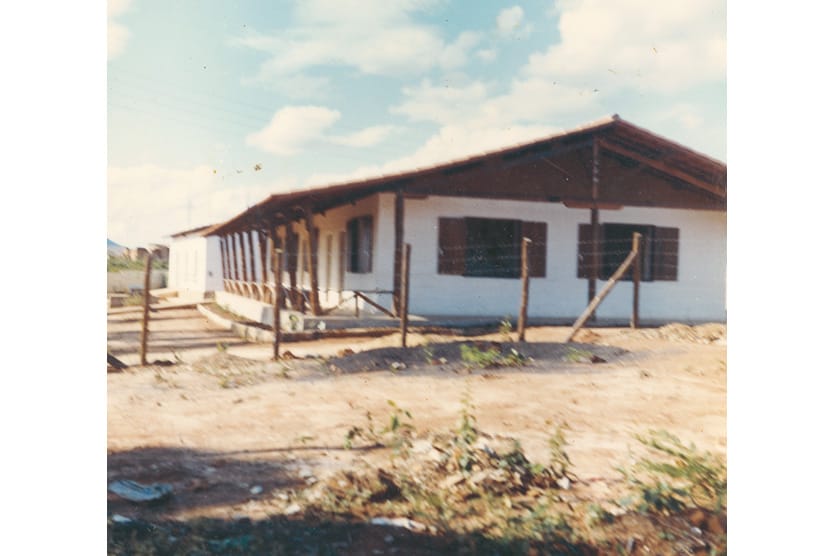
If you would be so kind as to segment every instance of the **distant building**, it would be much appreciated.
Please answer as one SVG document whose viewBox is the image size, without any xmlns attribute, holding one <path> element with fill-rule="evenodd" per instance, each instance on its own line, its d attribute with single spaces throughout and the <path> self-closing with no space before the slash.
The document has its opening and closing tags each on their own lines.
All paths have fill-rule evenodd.
<svg viewBox="0 0 834 556">
<path fill-rule="evenodd" d="M 149 254 L 148 249 L 141 247 L 135 248 L 127 248 L 127 258 L 132 261 L 145 261 Z"/>
<path fill-rule="evenodd" d="M 212 226 L 203 226 L 173 234 L 170 250 L 169 261 L 168 287 L 177 290 L 181 298 L 195 298 L 202 299 L 206 293 L 223 289 L 220 247 L 220 238 L 215 236 L 205 237 L 201 234 Z"/>
<path fill-rule="evenodd" d="M 157 244 L 150 244 L 150 252 L 153 254 L 154 260 L 159 261 L 167 262 L 169 259 L 169 247 L 165 245 Z"/>
</svg>

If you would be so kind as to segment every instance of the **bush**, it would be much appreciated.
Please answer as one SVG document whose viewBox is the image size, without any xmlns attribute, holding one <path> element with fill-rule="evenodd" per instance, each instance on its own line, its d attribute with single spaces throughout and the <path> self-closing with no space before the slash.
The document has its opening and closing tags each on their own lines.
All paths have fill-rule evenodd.
<svg viewBox="0 0 834 556">
<path fill-rule="evenodd" d="M 529 359 L 513 348 L 508 355 L 503 355 L 497 346 L 491 346 L 484 350 L 475 345 L 463 344 L 460 347 L 461 357 L 467 368 L 474 368 L 516 367 L 522 365 Z"/>
<path fill-rule="evenodd" d="M 717 511 L 726 510 L 727 482 L 726 466 L 715 454 L 697 451 L 694 445 L 686 446 L 675 436 L 665 431 L 650 431 L 648 436 L 635 435 L 636 439 L 651 450 L 656 459 L 643 458 L 637 461 L 629 470 L 619 469 L 639 498 L 636 504 L 638 511 L 677 512 L 691 506 Z"/>
</svg>

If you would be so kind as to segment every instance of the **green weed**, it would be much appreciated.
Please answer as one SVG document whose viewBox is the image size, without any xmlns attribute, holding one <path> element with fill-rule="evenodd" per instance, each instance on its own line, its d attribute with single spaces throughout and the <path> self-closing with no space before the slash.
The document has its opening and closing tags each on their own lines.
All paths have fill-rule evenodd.
<svg viewBox="0 0 834 556">
<path fill-rule="evenodd" d="M 491 346 L 486 349 L 482 349 L 473 344 L 464 344 L 460 345 L 461 357 L 467 368 L 476 368 L 516 367 L 524 365 L 529 359 L 513 348 L 507 355 L 503 355 L 497 346 Z"/>
<path fill-rule="evenodd" d="M 636 439 L 651 450 L 654 458 L 643 457 L 628 469 L 618 469 L 625 477 L 637 497 L 636 508 L 642 512 L 674 513 L 692 506 L 718 511 L 726 510 L 727 482 L 726 465 L 716 456 L 708 452 L 699 452 L 692 443 L 687 447 L 678 438 L 666 431 L 653 430 L 646 436 L 635 435 Z"/>
</svg>

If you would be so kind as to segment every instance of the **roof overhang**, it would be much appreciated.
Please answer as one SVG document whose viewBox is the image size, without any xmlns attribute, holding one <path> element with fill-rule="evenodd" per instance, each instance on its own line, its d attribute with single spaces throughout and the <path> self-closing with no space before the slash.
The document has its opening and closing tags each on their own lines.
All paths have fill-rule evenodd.
<svg viewBox="0 0 834 556">
<path fill-rule="evenodd" d="M 256 228 L 260 229 L 303 218 L 306 213 L 321 213 L 378 193 L 399 191 L 406 195 L 421 196 L 436 195 L 562 202 L 568 205 L 599 204 L 726 210 L 726 164 L 625 121 L 614 115 L 584 126 L 538 140 L 429 167 L 393 174 L 272 195 L 229 220 L 203 229 L 201 235 L 218 235 Z M 591 155 L 595 142 L 600 156 L 600 191 L 596 199 L 591 196 Z"/>
</svg>

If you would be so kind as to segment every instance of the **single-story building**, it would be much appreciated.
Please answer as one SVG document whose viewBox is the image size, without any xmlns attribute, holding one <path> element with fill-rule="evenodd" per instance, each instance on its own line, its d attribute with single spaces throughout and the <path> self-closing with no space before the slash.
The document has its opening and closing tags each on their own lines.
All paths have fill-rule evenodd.
<svg viewBox="0 0 834 556">
<path fill-rule="evenodd" d="M 275 194 L 221 224 L 175 235 L 171 251 L 171 283 L 219 290 L 268 305 L 274 299 L 272 247 L 282 248 L 283 283 L 288 305 L 320 315 L 360 292 L 366 312 L 378 311 L 374 306 L 396 309 L 400 293 L 400 263 L 405 244 L 411 244 L 409 310 L 413 315 L 502 318 L 518 314 L 522 239 L 530 238 L 530 319 L 573 321 L 628 254 L 634 231 L 644 236 L 640 312 L 643 321 L 726 321 L 726 164 L 636 126 L 615 115 L 585 126 L 539 140 L 426 168 L 299 191 Z M 599 322 L 627 322 L 631 313 L 631 287 L 620 283 L 596 311 Z M 177 276 L 188 248 L 207 249 L 206 262 L 213 261 L 212 280 L 199 285 Z"/>
<path fill-rule="evenodd" d="M 168 288 L 177 291 L 180 298 L 189 299 L 204 299 L 208 293 L 223 289 L 223 283 L 220 250 L 220 238 L 216 236 L 205 236 L 201 234 L 212 226 L 202 226 L 172 234 L 172 241 L 168 254 Z"/>
</svg>

